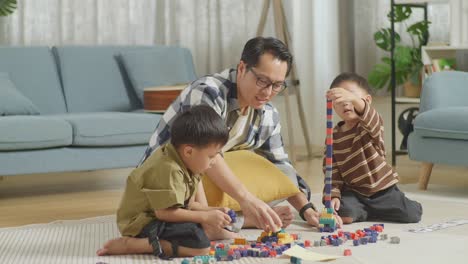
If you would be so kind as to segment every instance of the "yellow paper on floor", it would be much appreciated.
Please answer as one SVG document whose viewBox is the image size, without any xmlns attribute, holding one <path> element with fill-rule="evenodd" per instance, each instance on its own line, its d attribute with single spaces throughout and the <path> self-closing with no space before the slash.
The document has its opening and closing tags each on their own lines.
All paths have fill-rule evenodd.
<svg viewBox="0 0 468 264">
<path fill-rule="evenodd" d="M 303 260 L 314 261 L 326 261 L 333 260 L 339 258 L 342 256 L 328 255 L 316 253 L 315 253 L 297 245 L 296 245 L 291 248 L 283 252 L 283 255 L 293 256 L 299 258 Z"/>
</svg>

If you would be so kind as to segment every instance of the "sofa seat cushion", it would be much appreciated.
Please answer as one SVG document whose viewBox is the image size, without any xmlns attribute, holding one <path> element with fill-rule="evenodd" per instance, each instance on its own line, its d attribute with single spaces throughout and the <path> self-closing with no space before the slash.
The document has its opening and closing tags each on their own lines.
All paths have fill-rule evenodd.
<svg viewBox="0 0 468 264">
<path fill-rule="evenodd" d="M 468 140 L 468 107 L 450 107 L 448 108 L 439 108 L 427 111 L 420 114 L 416 117 L 414 125 L 414 130 L 418 132 L 422 137 L 443 138 L 449 139 Z"/>
<path fill-rule="evenodd" d="M 72 144 L 72 126 L 66 120 L 48 116 L 5 116 L 0 118 L 0 151 L 9 151 L 28 150 L 48 148 L 68 146 Z"/>
<path fill-rule="evenodd" d="M 150 137 L 154 131 L 156 126 L 160 119 L 160 115 L 153 114 L 139 113 L 107 112 L 98 112 L 94 113 L 73 113 L 60 116 L 69 122 L 73 128 L 73 146 L 120 146 L 148 144 Z"/>
</svg>

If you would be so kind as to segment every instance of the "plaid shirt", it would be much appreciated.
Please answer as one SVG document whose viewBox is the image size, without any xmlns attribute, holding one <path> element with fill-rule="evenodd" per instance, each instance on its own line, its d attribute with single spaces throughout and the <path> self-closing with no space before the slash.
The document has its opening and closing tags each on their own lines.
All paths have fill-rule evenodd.
<svg viewBox="0 0 468 264">
<path fill-rule="evenodd" d="M 237 87 L 236 83 L 237 75 L 237 70 L 231 69 L 226 69 L 223 72 L 203 77 L 193 82 L 183 90 L 179 97 L 172 103 L 162 117 L 154 133 L 151 137 L 148 147 L 140 163 L 140 165 L 157 149 L 170 140 L 170 127 L 177 114 L 195 105 L 205 104 L 210 106 L 225 120 L 229 130 L 237 119 L 239 115 L 240 110 L 237 97 Z M 264 157 L 276 165 L 282 165 L 281 167 L 287 167 L 288 174 L 292 173 L 295 175 L 287 175 L 293 180 L 296 175 L 300 187 L 310 193 L 308 186 L 304 187 L 305 182 L 296 173 L 289 160 L 282 141 L 280 120 L 279 113 L 275 107 L 268 102 L 260 109 L 255 109 L 254 117 L 249 129 L 245 142 L 234 147 L 230 150 L 253 150 L 258 154 Z"/>
</svg>

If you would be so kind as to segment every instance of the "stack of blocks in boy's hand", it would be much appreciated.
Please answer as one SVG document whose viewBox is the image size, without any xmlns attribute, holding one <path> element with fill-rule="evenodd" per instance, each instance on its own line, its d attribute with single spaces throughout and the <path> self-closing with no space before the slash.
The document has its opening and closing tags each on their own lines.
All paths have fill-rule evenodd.
<svg viewBox="0 0 468 264">
<path fill-rule="evenodd" d="M 232 210 L 229 210 L 227 214 L 229 215 L 231 219 L 231 223 L 236 223 L 237 219 L 237 215 L 234 210 L 230 209 Z"/>
<path fill-rule="evenodd" d="M 379 235 L 384 229 L 384 224 L 375 224 L 367 228 L 351 232 L 339 231 L 335 234 L 321 237 L 321 240 L 317 241 L 312 245 L 310 239 L 303 242 L 299 242 L 300 237 L 299 234 L 288 234 L 282 229 L 278 232 L 262 232 L 255 242 L 250 243 L 244 238 L 236 238 L 233 245 L 226 243 L 218 243 L 212 242 L 211 247 L 210 256 L 202 256 L 194 257 L 191 261 L 185 258 L 182 264 L 189 264 L 193 263 L 198 264 L 213 263 L 217 261 L 230 261 L 238 259 L 242 257 L 263 257 L 261 258 L 274 257 L 280 255 L 294 244 L 306 248 L 314 246 L 316 247 L 329 245 L 340 246 L 348 240 L 352 240 L 354 246 L 365 245 L 368 243 L 376 243 Z M 291 263 L 302 263 L 300 258 L 291 257 Z M 391 237 L 390 243 L 399 243 L 399 237 Z M 346 256 L 351 256 L 351 250 L 345 249 L 343 254 Z M 388 239 L 387 234 L 380 234 L 380 240 L 384 240 Z"/>
</svg>

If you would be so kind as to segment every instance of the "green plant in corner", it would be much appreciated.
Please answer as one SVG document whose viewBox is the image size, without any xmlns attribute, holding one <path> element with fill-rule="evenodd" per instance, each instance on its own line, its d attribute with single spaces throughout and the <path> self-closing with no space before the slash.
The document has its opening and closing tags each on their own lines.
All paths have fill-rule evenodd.
<svg viewBox="0 0 468 264">
<path fill-rule="evenodd" d="M 430 22 L 426 20 L 420 21 L 408 26 L 406 21 L 411 16 L 412 12 L 411 7 L 405 6 L 395 6 L 394 11 L 394 23 L 404 23 L 406 31 L 409 35 L 411 40 L 411 45 L 404 45 L 399 34 L 395 32 L 394 36 L 395 40 L 394 58 L 395 62 L 395 77 L 397 86 L 409 81 L 416 85 L 420 85 L 420 80 L 419 75 L 423 65 L 421 58 L 421 47 L 427 43 L 429 35 L 429 26 Z M 391 57 L 383 57 L 381 63 L 375 65 L 368 76 L 369 83 L 376 89 L 382 89 L 388 82 L 387 90 L 391 89 L 390 81 L 391 73 Z M 391 48 L 391 28 L 382 28 L 374 34 L 374 41 L 378 47 L 386 51 L 390 52 Z M 387 16 L 391 22 L 391 12 Z"/>
<path fill-rule="evenodd" d="M 7 16 L 13 13 L 17 6 L 17 0 L 0 0 L 0 16 Z"/>
</svg>

